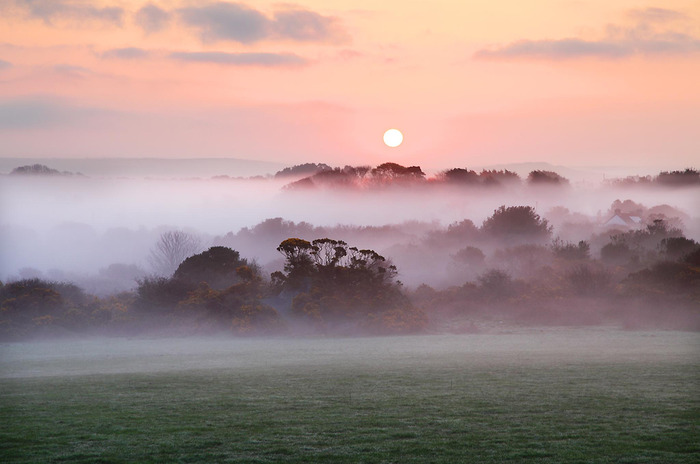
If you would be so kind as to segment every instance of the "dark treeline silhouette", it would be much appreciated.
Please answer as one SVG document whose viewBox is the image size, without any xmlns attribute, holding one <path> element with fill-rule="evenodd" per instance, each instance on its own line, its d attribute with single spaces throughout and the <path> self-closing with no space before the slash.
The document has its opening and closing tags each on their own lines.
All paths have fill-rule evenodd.
<svg viewBox="0 0 700 464">
<path fill-rule="evenodd" d="M 503 187 L 520 185 L 562 187 L 570 185 L 570 180 L 553 171 L 545 170 L 531 170 L 524 181 L 517 173 L 507 170 L 483 170 L 479 172 L 466 168 L 453 168 L 444 170 L 431 177 L 427 176 L 419 166 L 404 166 L 390 161 L 373 168 L 369 166 L 346 166 L 342 168 L 310 163 L 289 168 L 277 173 L 274 177 L 279 178 L 292 173 L 299 174 L 308 172 L 308 175 L 287 185 L 287 189 L 332 188 L 373 189 L 394 186 L 451 186 L 474 187 L 497 186 Z M 611 179 L 606 181 L 607 185 L 619 186 L 640 185 L 669 187 L 700 186 L 700 172 L 694 169 L 688 168 L 682 171 L 662 171 L 656 176 L 632 176 L 622 179 Z"/>
<path fill-rule="evenodd" d="M 305 177 L 324 171 L 331 170 L 331 166 L 324 163 L 303 163 L 305 164 L 296 165 L 286 168 L 275 173 L 274 177 L 278 179 L 283 178 L 290 178 L 294 177 L 298 178 Z"/>
<path fill-rule="evenodd" d="M 31 165 L 20 166 L 12 170 L 9 174 L 15 176 L 82 176 L 82 174 L 65 171 L 62 172 L 42 164 L 35 164 Z"/>
<path fill-rule="evenodd" d="M 620 179 L 612 179 L 607 181 L 610 185 L 617 186 L 640 186 L 644 187 L 651 186 L 676 187 L 695 187 L 700 186 L 700 170 L 689 168 L 683 170 L 667 171 L 662 171 L 656 176 L 630 176 Z"/>
<path fill-rule="evenodd" d="M 664 216 L 675 211 L 664 204 L 650 209 L 634 202 L 617 200 L 587 239 L 573 240 L 555 234 L 552 223 L 529 206 L 500 206 L 478 226 L 468 218 L 444 227 L 437 224 L 413 223 L 375 227 L 346 226 L 322 227 L 275 218 L 215 239 L 209 249 L 183 257 L 178 247 L 171 247 L 174 271 L 145 275 L 137 268 L 116 264 L 110 275 L 136 277 L 134 289 L 100 296 L 90 295 L 74 284 L 27 277 L 0 284 L 0 338 L 9 339 L 88 332 L 115 333 L 153 332 L 208 333 L 223 331 L 240 334 L 299 333 L 359 334 L 475 330 L 503 321 L 514 324 L 621 324 L 627 327 L 661 327 L 700 330 L 700 244 L 684 235 L 680 218 Z M 183 245 L 198 241 L 187 234 L 165 231 L 156 245 L 175 241 Z M 582 221 L 562 208 L 551 212 L 561 226 L 567 219 Z M 629 213 L 641 222 L 604 224 Z M 268 247 L 269 256 L 259 252 L 260 247 Z M 348 243 L 362 243 L 366 248 L 354 247 Z M 400 283 L 410 276 L 411 286 Z"/>
</svg>

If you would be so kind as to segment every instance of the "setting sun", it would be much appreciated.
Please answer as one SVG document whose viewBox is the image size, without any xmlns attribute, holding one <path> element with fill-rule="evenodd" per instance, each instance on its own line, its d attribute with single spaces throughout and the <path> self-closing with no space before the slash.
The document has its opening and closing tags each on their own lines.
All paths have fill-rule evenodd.
<svg viewBox="0 0 700 464">
<path fill-rule="evenodd" d="M 390 147 L 394 148 L 399 146 L 403 141 L 403 134 L 399 130 L 395 129 L 389 129 L 384 133 L 383 138 L 385 144 Z"/>
</svg>

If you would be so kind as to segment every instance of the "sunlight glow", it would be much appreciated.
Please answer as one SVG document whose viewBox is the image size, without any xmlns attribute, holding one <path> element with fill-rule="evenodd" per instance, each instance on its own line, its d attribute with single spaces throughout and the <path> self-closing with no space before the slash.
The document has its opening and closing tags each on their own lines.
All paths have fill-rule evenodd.
<svg viewBox="0 0 700 464">
<path fill-rule="evenodd" d="M 388 146 L 393 148 L 399 146 L 403 141 L 403 134 L 399 130 L 395 129 L 389 129 L 384 133 L 383 137 L 384 143 Z"/>
</svg>

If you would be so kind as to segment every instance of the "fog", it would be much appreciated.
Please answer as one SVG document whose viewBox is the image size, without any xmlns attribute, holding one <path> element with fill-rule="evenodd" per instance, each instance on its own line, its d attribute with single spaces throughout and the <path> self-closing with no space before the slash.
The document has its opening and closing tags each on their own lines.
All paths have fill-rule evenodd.
<svg viewBox="0 0 700 464">
<path fill-rule="evenodd" d="M 377 190 L 334 189 L 292 190 L 285 188 L 290 179 L 156 179 L 101 177 L 48 177 L 0 176 L 0 280 L 13 279 L 29 268 L 43 273 L 61 271 L 76 274 L 94 274 L 114 263 L 135 265 L 150 273 L 147 257 L 162 231 L 180 229 L 201 237 L 203 245 L 220 244 L 241 246 L 237 250 L 244 256 L 271 268 L 280 257 L 275 249 L 284 236 L 260 236 L 258 240 L 222 240 L 227 235 L 232 236 L 272 218 L 324 228 L 337 239 L 351 240 L 358 247 L 376 249 L 398 263 L 402 281 L 417 286 L 426 275 L 440 275 L 425 283 L 437 284 L 455 270 L 426 268 L 426 262 L 412 264 L 409 259 L 401 259 L 401 247 L 420 246 L 430 231 L 443 229 L 451 224 L 468 219 L 478 228 L 499 206 L 528 205 L 554 226 L 553 236 L 569 241 L 590 240 L 592 235 L 606 233 L 600 224 L 605 221 L 615 200 L 631 200 L 648 208 L 666 204 L 677 211 L 685 237 L 700 239 L 700 196 L 695 188 L 617 188 L 599 183 L 581 183 L 565 187 L 530 187 L 523 185 L 498 188 L 430 187 L 401 187 Z M 391 233 L 349 231 L 336 226 L 378 227 L 394 225 Z M 321 236 L 303 236 L 310 241 Z"/>
<path fill-rule="evenodd" d="M 81 340 L 5 344 L 1 346 L 0 378 L 20 378 L 106 374 L 151 373 L 212 370 L 238 372 L 266 371 L 278 375 L 297 372 L 299 368 L 324 369 L 349 369 L 357 366 L 379 373 L 394 369 L 409 369 L 428 365 L 450 369 L 486 366 L 496 369 L 505 365 L 532 366 L 583 365 L 587 363 L 684 362 L 696 358 L 698 346 L 697 335 L 690 333 L 656 332 L 623 332 L 606 329 L 550 329 L 546 331 L 534 329 L 505 330 L 495 327 L 490 332 L 467 337 L 451 335 L 364 338 L 361 343 L 349 338 L 321 339 L 262 338 L 244 339 L 208 337 L 204 338 L 104 338 L 94 337 Z"/>
</svg>

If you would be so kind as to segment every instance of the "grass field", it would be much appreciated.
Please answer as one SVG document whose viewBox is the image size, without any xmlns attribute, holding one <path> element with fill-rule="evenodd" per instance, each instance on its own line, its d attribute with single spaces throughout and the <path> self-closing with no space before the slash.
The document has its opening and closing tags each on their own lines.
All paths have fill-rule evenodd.
<svg viewBox="0 0 700 464">
<path fill-rule="evenodd" d="M 557 330 L 516 330 L 511 333 L 351 339 L 113 339 L 7 344 L 0 347 L 0 462 L 154 462 L 233 462 L 240 463 L 305 462 L 410 463 L 511 462 L 576 463 L 700 463 L 700 336 L 690 332 L 627 332 L 604 329 L 561 329 Z"/>
</svg>

